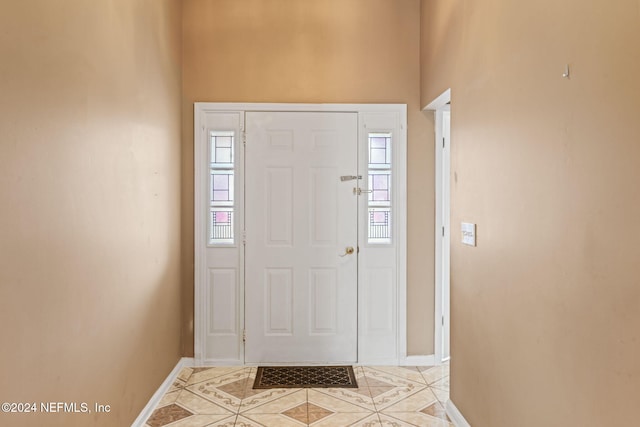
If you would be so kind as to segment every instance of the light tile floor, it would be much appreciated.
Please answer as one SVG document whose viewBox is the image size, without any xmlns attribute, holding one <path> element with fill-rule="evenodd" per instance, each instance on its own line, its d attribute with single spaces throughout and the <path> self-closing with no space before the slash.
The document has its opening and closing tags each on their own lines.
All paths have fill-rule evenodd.
<svg viewBox="0 0 640 427">
<path fill-rule="evenodd" d="M 355 389 L 340 388 L 252 389 L 256 371 L 256 367 L 218 367 L 184 368 L 146 422 L 147 427 L 261 427 L 297 427 L 302 426 L 325 427 L 345 427 L 349 426 L 370 427 L 384 426 L 453 427 L 445 413 L 444 405 L 449 395 L 449 365 L 432 367 L 399 367 L 391 366 L 369 367 L 354 367 L 359 388 Z"/>
</svg>

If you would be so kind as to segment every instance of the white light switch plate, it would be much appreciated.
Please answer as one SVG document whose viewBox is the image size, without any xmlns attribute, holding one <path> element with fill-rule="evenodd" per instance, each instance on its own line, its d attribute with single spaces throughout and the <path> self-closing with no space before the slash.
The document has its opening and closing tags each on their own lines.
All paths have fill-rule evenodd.
<svg viewBox="0 0 640 427">
<path fill-rule="evenodd" d="M 462 239 L 462 243 L 468 245 L 472 246 L 476 246 L 476 224 L 470 223 L 464 223 L 464 221 L 461 225 Z"/>
</svg>

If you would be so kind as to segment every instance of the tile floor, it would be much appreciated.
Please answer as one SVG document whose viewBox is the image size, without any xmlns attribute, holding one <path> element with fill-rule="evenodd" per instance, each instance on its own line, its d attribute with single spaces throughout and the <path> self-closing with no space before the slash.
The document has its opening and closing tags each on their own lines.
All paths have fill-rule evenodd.
<svg viewBox="0 0 640 427">
<path fill-rule="evenodd" d="M 175 427 L 293 427 L 302 426 L 325 427 L 339 427 L 356 426 L 365 427 L 384 426 L 453 427 L 445 414 L 444 405 L 449 395 L 449 365 L 432 367 L 398 367 L 392 366 L 370 367 L 354 367 L 359 387 L 355 389 L 338 388 L 280 389 L 252 390 L 256 367 L 220 367 L 184 368 L 147 421 L 145 426 L 152 427 L 170 426 Z"/>
</svg>

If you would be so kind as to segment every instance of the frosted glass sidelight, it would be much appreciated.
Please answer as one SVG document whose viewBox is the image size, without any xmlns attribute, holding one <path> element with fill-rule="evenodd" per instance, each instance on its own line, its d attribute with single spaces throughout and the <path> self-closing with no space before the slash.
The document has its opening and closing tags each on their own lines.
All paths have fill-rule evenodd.
<svg viewBox="0 0 640 427">
<path fill-rule="evenodd" d="M 369 133 L 368 138 L 368 217 L 368 244 L 391 244 L 392 232 L 391 220 L 392 208 L 392 188 L 391 184 L 392 174 L 391 164 L 392 144 L 392 135 L 388 133 Z"/>
<path fill-rule="evenodd" d="M 226 244 L 231 244 L 235 242 L 234 237 L 235 189 L 234 185 L 235 171 L 234 149 L 235 141 L 234 132 L 221 131 L 211 131 L 210 135 L 209 154 L 210 163 L 209 168 L 210 172 L 209 189 L 209 245 Z"/>
</svg>

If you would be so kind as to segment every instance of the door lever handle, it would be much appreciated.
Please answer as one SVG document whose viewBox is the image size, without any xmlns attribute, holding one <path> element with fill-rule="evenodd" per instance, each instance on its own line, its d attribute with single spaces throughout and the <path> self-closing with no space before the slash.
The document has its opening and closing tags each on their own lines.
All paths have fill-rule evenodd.
<svg viewBox="0 0 640 427">
<path fill-rule="evenodd" d="M 362 190 L 364 189 L 354 187 L 353 190 L 353 194 L 356 195 L 360 195 L 364 193 L 371 193 L 374 191 L 372 190 Z"/>
<path fill-rule="evenodd" d="M 357 176 L 353 175 L 345 175 L 340 177 L 340 180 L 344 182 L 345 181 L 360 179 L 362 179 L 362 176 L 360 175 Z"/>
<path fill-rule="evenodd" d="M 345 248 L 345 253 L 341 255 L 338 256 L 343 257 L 347 256 L 345 255 L 350 255 L 354 253 L 355 252 L 354 248 L 349 246 Z"/>
</svg>

